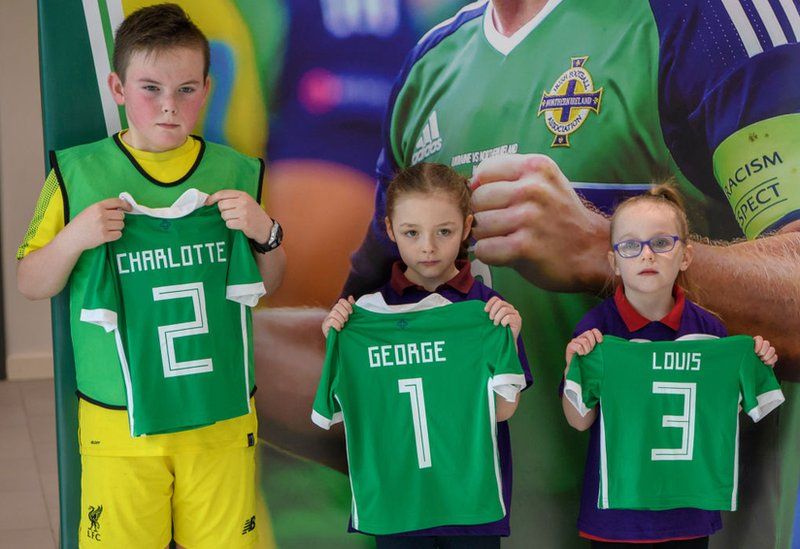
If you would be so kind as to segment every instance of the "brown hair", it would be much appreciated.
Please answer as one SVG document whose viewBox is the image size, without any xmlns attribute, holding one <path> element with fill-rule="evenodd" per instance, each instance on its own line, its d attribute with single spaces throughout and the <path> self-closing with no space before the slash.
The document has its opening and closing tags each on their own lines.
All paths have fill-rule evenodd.
<svg viewBox="0 0 800 549">
<path fill-rule="evenodd" d="M 398 197 L 411 193 L 429 194 L 436 193 L 442 193 L 448 195 L 458 207 L 464 218 L 471 214 L 470 201 L 471 192 L 469 185 L 469 180 L 447 165 L 423 162 L 414 165 L 399 172 L 392 180 L 388 186 L 386 200 L 386 216 L 391 220 Z M 458 257 L 462 259 L 467 257 L 467 245 L 469 237 L 462 242 L 462 248 Z"/>
<path fill-rule="evenodd" d="M 616 221 L 620 212 L 627 207 L 633 205 L 645 202 L 657 205 L 662 205 L 670 208 L 674 212 L 678 227 L 679 236 L 684 244 L 688 240 L 689 234 L 689 225 L 684 203 L 683 197 L 671 181 L 654 185 L 645 193 L 628 198 L 616 207 L 611 217 L 610 236 L 613 245 L 613 234 Z"/>
<path fill-rule="evenodd" d="M 641 203 L 646 203 L 668 207 L 673 211 L 678 227 L 678 234 L 684 246 L 689 243 L 689 225 L 683 198 L 671 179 L 665 182 L 655 184 L 645 193 L 628 198 L 616 207 L 610 219 L 610 237 L 612 246 L 615 223 L 621 211 L 630 206 Z M 684 291 L 687 295 L 695 293 L 688 282 L 685 272 L 681 271 L 678 275 L 676 282 Z M 619 284 L 619 280 L 615 279 L 613 283 L 614 287 Z"/>
<path fill-rule="evenodd" d="M 113 58 L 113 69 L 124 83 L 128 65 L 132 55 L 138 52 L 148 54 L 157 53 L 171 48 L 182 47 L 200 50 L 204 58 L 204 78 L 208 76 L 210 61 L 210 52 L 208 40 L 202 32 L 190 19 L 183 9 L 176 4 L 166 3 L 146 7 L 136 10 L 125 19 L 116 31 Z"/>
</svg>

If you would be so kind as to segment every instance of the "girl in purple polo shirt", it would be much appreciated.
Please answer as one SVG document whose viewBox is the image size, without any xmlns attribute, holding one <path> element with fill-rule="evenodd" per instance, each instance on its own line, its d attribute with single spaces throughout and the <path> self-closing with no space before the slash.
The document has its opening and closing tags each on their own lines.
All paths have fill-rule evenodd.
<svg viewBox="0 0 800 549">
<path fill-rule="evenodd" d="M 688 223 L 680 196 L 671 185 L 658 185 L 645 194 L 627 200 L 618 206 L 611 219 L 611 250 L 607 256 L 617 278 L 615 294 L 587 313 L 574 330 L 575 336 L 566 348 L 567 371 L 573 354 L 586 355 L 608 334 L 628 339 L 644 339 L 652 341 L 672 340 L 691 334 L 706 334 L 721 337 L 727 336 L 726 328 L 716 316 L 686 298 L 685 272 L 692 260 L 693 249 L 688 239 Z M 600 438 L 596 407 L 584 417 L 562 396 L 563 409 L 570 425 L 581 431 L 591 428 L 578 525 L 581 537 L 591 539 L 592 547 L 603 548 L 639 546 L 694 548 L 708 548 L 709 536 L 722 527 L 720 512 L 689 508 L 658 511 L 598 509 Z M 775 349 L 763 338 L 755 336 L 755 350 L 765 364 L 773 366 L 777 360 Z"/>
<path fill-rule="evenodd" d="M 485 309 L 495 324 L 510 326 L 516 339 L 519 356 L 525 375 L 526 387 L 531 384 L 531 373 L 519 334 L 521 327 L 521 317 L 514 307 L 502 300 L 501 296 L 471 276 L 466 247 L 473 220 L 470 210 L 470 194 L 467 180 L 449 167 L 441 164 L 420 163 L 400 172 L 390 184 L 387 190 L 385 223 L 388 237 L 396 243 L 402 260 L 393 264 L 390 277 L 379 290 L 388 305 L 398 305 L 418 302 L 435 292 L 452 302 L 479 300 L 486 302 Z M 510 535 L 509 523 L 511 496 L 511 445 L 507 421 L 518 406 L 500 398 L 496 400 L 497 440 L 504 502 L 507 512 L 504 518 L 493 523 L 474 525 L 449 525 L 395 535 L 376 536 L 377 549 L 435 548 L 462 549 L 491 549 L 500 547 L 500 537 Z M 331 328 L 341 330 L 352 311 L 353 297 L 340 299 L 323 322 L 322 329 L 326 337 Z"/>
</svg>

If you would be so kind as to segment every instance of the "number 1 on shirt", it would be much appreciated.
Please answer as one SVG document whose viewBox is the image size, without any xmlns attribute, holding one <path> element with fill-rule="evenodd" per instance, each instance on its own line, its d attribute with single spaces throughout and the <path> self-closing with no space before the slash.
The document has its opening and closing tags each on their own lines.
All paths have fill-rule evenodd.
<svg viewBox="0 0 800 549">
<path fill-rule="evenodd" d="M 422 383 L 422 378 L 399 379 L 398 382 L 399 393 L 409 393 L 410 400 L 419 467 L 420 469 L 431 467 L 431 457 L 426 413 Z"/>
</svg>

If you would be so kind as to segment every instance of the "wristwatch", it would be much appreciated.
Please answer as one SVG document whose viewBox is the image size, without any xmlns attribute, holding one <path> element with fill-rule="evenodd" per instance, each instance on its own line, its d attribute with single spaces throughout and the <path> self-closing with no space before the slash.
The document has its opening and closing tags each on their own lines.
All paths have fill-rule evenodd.
<svg viewBox="0 0 800 549">
<path fill-rule="evenodd" d="M 261 243 L 257 242 L 253 239 L 250 239 L 250 244 L 254 251 L 262 254 L 270 252 L 280 246 L 283 238 L 283 231 L 281 226 L 277 220 L 273 220 L 273 225 L 270 231 L 268 239 L 266 243 Z"/>
</svg>

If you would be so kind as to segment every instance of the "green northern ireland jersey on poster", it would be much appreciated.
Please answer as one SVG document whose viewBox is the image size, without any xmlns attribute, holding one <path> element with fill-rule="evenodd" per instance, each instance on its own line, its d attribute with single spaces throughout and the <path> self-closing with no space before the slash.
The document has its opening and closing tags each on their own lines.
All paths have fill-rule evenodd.
<svg viewBox="0 0 800 549">
<path fill-rule="evenodd" d="M 382 160 L 378 165 L 380 179 L 386 186 L 396 172 L 419 162 L 445 163 L 468 178 L 484 159 L 507 153 L 542 153 L 555 161 L 577 192 L 608 214 L 619 201 L 647 189 L 655 174 L 676 174 L 682 192 L 694 203 L 691 212 L 703 212 L 702 195 L 681 177 L 664 142 L 658 114 L 658 34 L 647 2 L 567 0 L 549 3 L 543 11 L 511 39 L 501 36 L 491 24 L 493 3 L 475 3 L 431 32 L 413 54 L 414 62 L 403 75 L 390 106 Z M 574 544 L 574 510 L 577 506 L 585 443 L 561 418 L 560 404 L 551 398 L 551 387 L 558 385 L 563 369 L 542 367 L 532 396 L 523 400 L 513 422 L 527 436 L 513 439 L 515 462 L 529 464 L 514 475 L 518 502 L 554 509 L 547 519 L 535 515 L 512 527 L 530 536 L 547 529 L 543 542 L 565 547 Z M 589 294 L 548 292 L 528 282 L 515 268 L 485 265 L 473 258 L 472 273 L 515 305 L 524 320 L 522 340 L 538 365 L 560 365 L 568 333 L 598 300 Z M 580 95 L 596 103 L 583 108 L 559 108 L 558 102 L 568 95 Z M 380 262 L 364 253 L 363 260 L 352 269 L 356 272 L 367 272 Z M 691 218 L 693 230 L 708 236 L 706 219 L 701 215 Z M 375 279 L 361 287 L 347 289 L 356 295 L 377 285 Z M 387 240 L 378 222 L 373 222 L 378 237 Z M 382 222 L 383 209 L 377 208 L 376 220 Z"/>
<path fill-rule="evenodd" d="M 565 396 L 582 415 L 600 403 L 600 487 L 598 497 L 598 508 L 661 510 L 688 507 L 712 510 L 736 510 L 738 473 L 739 406 L 757 422 L 782 403 L 784 398 L 773 372 L 755 355 L 753 339 L 747 336 L 736 336 L 719 339 L 685 340 L 646 343 L 629 341 L 606 335 L 590 354 L 572 359 L 565 386 Z"/>
<path fill-rule="evenodd" d="M 325 429 L 340 421 L 344 423 L 352 493 L 352 524 L 358 530 L 373 534 L 392 534 L 443 525 L 469 525 L 497 521 L 505 515 L 496 442 L 495 393 L 512 402 L 526 384 L 511 329 L 492 325 L 481 300 L 452 303 L 436 293 L 412 305 L 387 306 L 380 293 L 361 297 L 342 332 L 329 331 L 326 358 L 313 409 L 312 420 Z"/>
<path fill-rule="evenodd" d="M 190 429 L 249 413 L 253 378 L 253 353 L 250 309 L 266 291 L 247 239 L 242 232 L 228 230 L 216 207 L 203 206 L 207 195 L 190 188 L 169 208 L 145 208 L 124 192 L 120 197 L 132 204 L 132 212 L 126 215 L 122 238 L 96 249 L 87 295 L 81 313 L 81 320 L 99 325 L 115 334 L 126 390 L 128 413 L 132 436 Z"/>
</svg>

